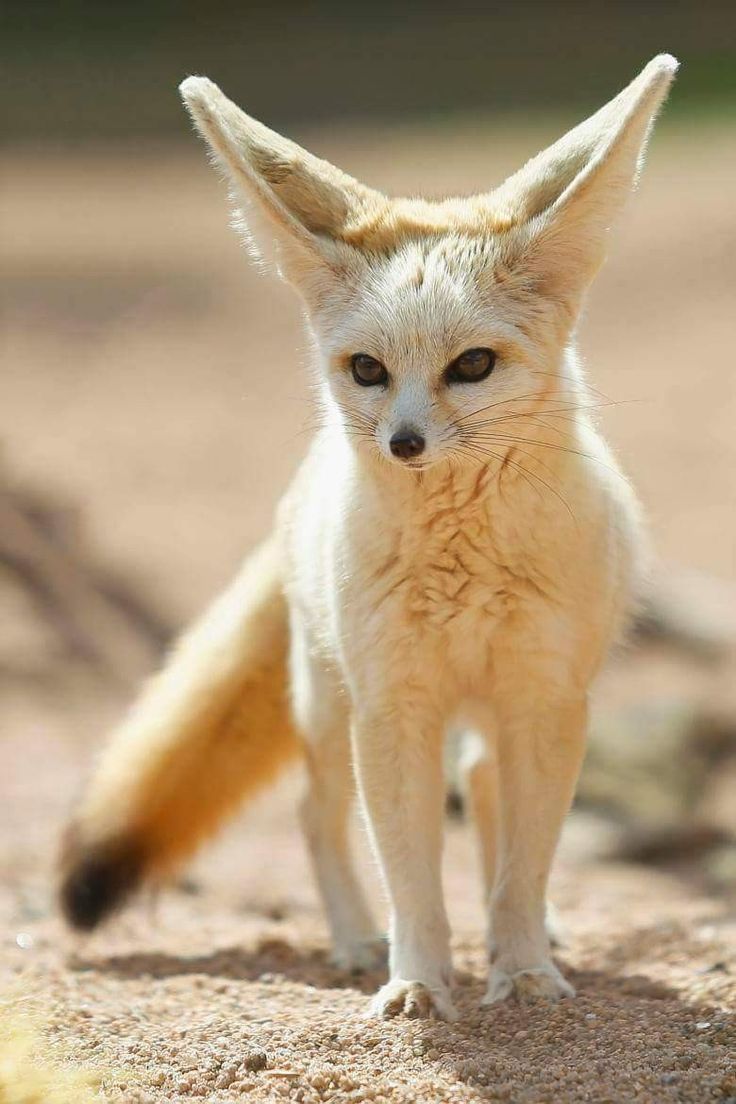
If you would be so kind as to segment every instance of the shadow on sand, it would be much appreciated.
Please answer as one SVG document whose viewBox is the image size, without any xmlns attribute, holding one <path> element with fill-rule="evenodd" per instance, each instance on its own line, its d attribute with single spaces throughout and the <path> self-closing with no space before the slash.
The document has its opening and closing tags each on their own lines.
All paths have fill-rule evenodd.
<svg viewBox="0 0 736 1104">
<path fill-rule="evenodd" d="M 644 975 L 618 972 L 613 951 L 610 960 L 601 955 L 602 970 L 564 970 L 577 989 L 579 999 L 522 1007 L 512 1002 L 480 1009 L 486 979 L 466 971 L 456 973 L 456 1002 L 460 1014 L 457 1023 L 397 1020 L 383 1029 L 410 1036 L 418 1062 L 435 1069 L 434 1076 L 467 1086 L 478 1100 L 560 1104 L 579 1098 L 581 1084 L 596 1084 L 596 1102 L 729 1100 L 731 1079 L 735 1077 L 736 1017 L 708 1004 L 684 1000 L 675 990 Z M 165 978 L 197 974 L 238 982 L 272 981 L 277 976 L 308 987 L 373 993 L 386 977 L 380 970 L 350 975 L 331 966 L 325 950 L 295 947 L 279 938 L 264 939 L 251 951 L 233 945 L 193 957 L 148 951 L 95 958 L 74 957 L 71 969 L 95 971 L 122 979 Z M 367 1029 L 359 1017 L 349 1017 L 349 1030 L 359 1035 Z M 655 931 L 638 933 L 641 939 L 656 938 Z"/>
</svg>

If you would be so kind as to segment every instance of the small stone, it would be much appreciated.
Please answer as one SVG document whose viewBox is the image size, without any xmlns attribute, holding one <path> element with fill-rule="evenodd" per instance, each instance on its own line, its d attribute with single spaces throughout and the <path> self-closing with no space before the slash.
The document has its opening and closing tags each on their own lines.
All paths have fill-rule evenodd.
<svg viewBox="0 0 736 1104">
<path fill-rule="evenodd" d="M 696 970 L 696 975 L 700 976 L 712 973 L 724 973 L 728 972 L 728 968 L 725 962 L 721 961 L 717 961 L 713 963 Z"/>
<path fill-rule="evenodd" d="M 255 1048 L 246 1052 L 243 1058 L 242 1065 L 247 1071 L 254 1072 L 265 1069 L 268 1064 L 268 1057 L 265 1051 Z"/>
</svg>

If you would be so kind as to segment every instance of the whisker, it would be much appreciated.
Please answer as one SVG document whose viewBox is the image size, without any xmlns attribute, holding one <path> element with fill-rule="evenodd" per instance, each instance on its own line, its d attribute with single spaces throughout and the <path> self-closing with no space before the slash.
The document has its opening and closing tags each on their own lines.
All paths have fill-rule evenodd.
<svg viewBox="0 0 736 1104">
<path fill-rule="evenodd" d="M 498 466 L 497 477 L 499 481 L 499 490 L 502 494 L 502 486 L 500 479 L 505 464 L 509 464 L 517 470 L 519 474 L 524 480 L 535 492 L 541 499 L 542 493 L 534 481 L 533 473 L 528 472 L 523 466 L 512 461 L 508 456 L 502 457 L 491 450 L 474 448 L 466 446 L 464 450 L 464 454 L 472 459 L 476 459 L 481 463 L 485 463 L 489 457 L 497 461 Z"/>
<path fill-rule="evenodd" d="M 486 440 L 492 443 L 509 443 L 516 447 L 520 444 L 525 444 L 534 447 L 546 448 L 576 456 L 598 463 L 626 482 L 625 476 L 614 467 L 608 464 L 599 457 L 581 450 L 551 442 L 542 441 L 536 438 L 529 438 L 503 434 L 480 433 L 474 435 L 482 440 Z M 538 462 L 543 462 L 537 458 Z"/>
<path fill-rule="evenodd" d="M 514 460 L 510 456 L 500 457 L 491 450 L 475 446 L 474 451 L 476 456 L 485 455 L 490 455 L 501 464 L 501 470 L 506 463 L 512 466 L 528 483 L 530 479 L 539 482 L 561 503 L 568 513 L 576 527 L 579 528 L 577 519 L 568 502 L 559 492 L 537 473 L 531 471 L 518 461 Z M 473 452 L 473 446 L 465 442 L 462 447 L 467 451 Z M 539 488 L 535 488 L 539 494 Z"/>
<path fill-rule="evenodd" d="M 483 419 L 473 422 L 468 422 L 463 419 L 456 422 L 458 426 L 467 425 L 481 427 L 526 417 L 534 417 L 539 415 L 550 416 L 558 416 L 572 418 L 571 411 L 597 411 L 613 406 L 617 406 L 640 401 L 641 400 L 621 400 L 602 404 L 583 404 L 577 405 L 569 403 L 561 409 L 551 409 L 519 411 L 514 413 L 503 415 L 499 418 Z"/>
<path fill-rule="evenodd" d="M 593 386 L 587 380 L 579 385 L 579 389 L 582 391 L 587 391 L 596 394 L 605 399 L 609 399 L 609 396 Z M 532 375 L 561 378 L 559 372 L 546 371 L 539 369 L 530 369 Z"/>
<path fill-rule="evenodd" d="M 493 402 L 471 411 L 463 412 L 453 421 L 458 424 L 486 412 L 511 403 L 522 402 L 528 400 L 538 400 L 542 397 L 533 391 L 519 396 L 515 396 Z M 577 409 L 599 409 L 598 404 L 574 401 L 564 401 L 564 394 L 570 394 L 576 400 L 581 399 L 580 390 L 571 390 L 567 391 L 557 391 L 553 394 L 559 397 L 559 401 L 565 403 L 564 410 Z M 521 413 L 534 414 L 537 410 L 529 410 Z M 619 405 L 615 401 L 604 405 Z M 508 417 L 516 416 L 512 414 Z"/>
<path fill-rule="evenodd" d="M 503 445 L 507 441 L 511 441 L 513 445 L 513 450 L 532 459 L 537 463 L 553 478 L 559 481 L 559 475 L 542 460 L 533 453 L 518 447 L 520 443 L 528 443 L 524 438 L 495 438 L 489 435 L 487 435 L 481 439 L 491 444 L 497 443 Z"/>
</svg>

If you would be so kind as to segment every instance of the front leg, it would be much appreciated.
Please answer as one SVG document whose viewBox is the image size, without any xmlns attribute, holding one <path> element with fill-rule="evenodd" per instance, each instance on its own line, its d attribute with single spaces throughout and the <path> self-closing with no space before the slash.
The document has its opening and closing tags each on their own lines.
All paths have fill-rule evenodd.
<svg viewBox="0 0 736 1104">
<path fill-rule="evenodd" d="M 531 680 L 513 696 L 503 691 L 495 704 L 499 721 L 498 761 L 500 792 L 501 860 L 491 901 L 490 979 L 484 1003 L 492 1003 L 513 994 L 521 1001 L 575 995 L 552 961 L 545 924 L 545 899 L 548 876 L 564 817 L 569 809 L 583 758 L 587 715 L 587 702 L 578 695 L 561 697 Z"/>
<path fill-rule="evenodd" d="M 390 903 L 390 980 L 378 993 L 370 1006 L 373 1014 L 388 1018 L 404 1012 L 411 1017 L 456 1018 L 450 995 L 451 969 L 448 925 L 441 888 L 441 861 L 444 784 L 442 766 L 443 725 L 433 711 L 413 708 L 401 700 L 401 690 L 397 690 L 396 699 L 381 709 L 357 709 L 352 729 L 357 780 L 370 836 L 379 862 Z"/>
</svg>

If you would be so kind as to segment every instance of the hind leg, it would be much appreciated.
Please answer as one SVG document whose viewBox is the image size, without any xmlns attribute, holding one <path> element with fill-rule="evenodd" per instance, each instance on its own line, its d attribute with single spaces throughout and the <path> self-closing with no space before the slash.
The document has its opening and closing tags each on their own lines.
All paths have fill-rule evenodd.
<svg viewBox="0 0 736 1104">
<path fill-rule="evenodd" d="M 307 789 L 301 805 L 301 819 L 316 879 L 324 902 L 333 943 L 333 961 L 343 969 L 372 969 L 386 960 L 386 944 L 379 936 L 355 873 L 349 842 L 349 824 L 353 793 L 353 779 L 347 740 L 342 730 L 339 735 L 322 732 L 307 749 L 307 757 L 309 777 Z"/>
<path fill-rule="evenodd" d="M 380 938 L 355 873 L 349 838 L 350 813 L 353 805 L 354 789 L 348 728 L 347 704 L 335 675 L 315 663 L 295 635 L 293 663 L 294 713 L 304 738 L 308 774 L 307 787 L 300 807 L 301 821 L 315 877 L 325 908 L 333 943 L 333 961 L 343 969 L 370 969 L 380 964 L 386 957 L 385 943 Z"/>
<path fill-rule="evenodd" d="M 498 775 L 495 751 L 486 738 L 476 731 L 468 731 L 461 737 L 460 771 L 464 795 L 476 829 L 479 847 L 485 904 L 489 904 L 494 887 L 497 864 L 498 830 Z"/>
<path fill-rule="evenodd" d="M 499 862 L 499 773 L 495 740 L 471 729 L 461 736 L 459 765 L 464 796 L 471 814 L 477 834 L 480 856 L 485 906 L 490 910 Z M 558 946 L 564 942 L 564 928 L 553 905 L 547 900 L 545 908 L 545 927 L 552 946 Z M 489 930 L 490 950 L 493 954 L 493 932 Z"/>
</svg>

